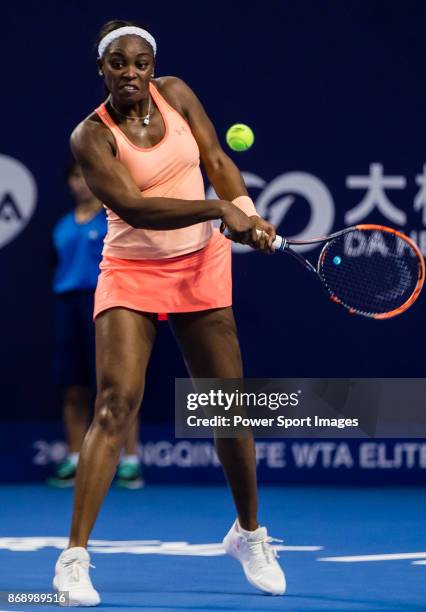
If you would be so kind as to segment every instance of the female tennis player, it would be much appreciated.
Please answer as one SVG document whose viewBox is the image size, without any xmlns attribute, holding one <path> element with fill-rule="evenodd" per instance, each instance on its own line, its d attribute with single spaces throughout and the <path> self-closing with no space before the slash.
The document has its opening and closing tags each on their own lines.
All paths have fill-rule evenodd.
<svg viewBox="0 0 426 612">
<path fill-rule="evenodd" d="M 60 556 L 56 564 L 54 588 L 69 592 L 69 605 L 95 606 L 101 601 L 89 578 L 89 557 L 86 546 L 98 512 L 112 480 L 124 438 L 140 407 L 144 389 L 144 376 L 156 334 L 156 313 L 166 312 L 191 376 L 195 377 L 242 378 L 242 366 L 238 338 L 232 310 L 230 241 L 213 228 L 212 221 L 218 219 L 227 227 L 233 240 L 267 252 L 273 249 L 274 227 L 258 216 L 246 190 L 241 174 L 219 145 L 214 129 L 199 100 L 184 82 L 174 77 L 153 78 L 157 43 L 151 34 L 135 22 L 113 21 L 103 26 L 98 41 L 98 67 L 109 94 L 107 100 L 77 126 L 71 137 L 72 150 L 92 191 L 107 206 L 108 225 L 95 300 L 95 310 L 98 390 L 93 421 L 84 441 L 77 472 L 74 507 L 69 546 Z M 216 448 L 234 497 L 237 518 L 223 541 L 227 552 L 240 561 L 249 582 L 266 593 L 284 594 L 285 579 L 266 529 L 258 524 L 255 450 L 253 438 L 216 439 Z M 206 201 L 200 167 L 200 159 L 215 190 L 221 199 Z"/>
</svg>

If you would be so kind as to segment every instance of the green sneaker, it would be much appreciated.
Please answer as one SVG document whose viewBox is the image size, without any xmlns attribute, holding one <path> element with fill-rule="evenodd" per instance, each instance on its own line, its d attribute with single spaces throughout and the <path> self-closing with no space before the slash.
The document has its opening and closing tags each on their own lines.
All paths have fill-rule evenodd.
<svg viewBox="0 0 426 612">
<path fill-rule="evenodd" d="M 140 464 L 126 463 L 121 463 L 118 468 L 115 483 L 117 487 L 121 488 L 134 489 L 138 489 L 143 487 L 145 483 L 142 474 L 142 470 Z"/>
<path fill-rule="evenodd" d="M 66 460 L 59 465 L 54 476 L 48 479 L 47 483 L 51 486 L 63 488 L 70 487 L 74 486 L 77 466 L 72 461 L 67 458 Z"/>
</svg>

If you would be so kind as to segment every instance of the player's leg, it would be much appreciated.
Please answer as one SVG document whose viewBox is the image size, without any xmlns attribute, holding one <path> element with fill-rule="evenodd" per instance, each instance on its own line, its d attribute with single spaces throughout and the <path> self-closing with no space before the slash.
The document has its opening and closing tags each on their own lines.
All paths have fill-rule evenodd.
<svg viewBox="0 0 426 612">
<path fill-rule="evenodd" d="M 80 457 L 77 473 L 75 498 L 70 540 L 70 547 L 85 547 L 102 502 L 113 478 L 121 449 L 130 426 L 135 418 L 142 400 L 146 369 L 156 334 L 156 317 L 122 308 L 115 308 L 106 311 L 97 317 L 96 324 L 97 393 L 94 419 L 85 438 Z"/>
<path fill-rule="evenodd" d="M 276 560 L 276 554 L 270 543 L 270 539 L 266 528 L 257 526 L 257 495 L 255 445 L 252 436 L 230 439 L 219 438 L 215 440 L 217 452 L 222 464 L 232 491 L 237 511 L 238 517 L 223 541 L 225 550 L 242 564 L 246 578 L 255 587 L 269 594 L 284 594 L 286 587 L 285 575 Z M 189 371 L 194 378 L 242 378 L 242 364 L 236 327 L 231 307 L 194 313 L 177 314 L 170 317 L 171 323 L 182 350 Z"/>
<path fill-rule="evenodd" d="M 102 502 L 113 478 L 121 449 L 130 426 L 134 420 L 142 400 L 146 368 L 156 333 L 156 320 L 154 316 L 120 308 L 107 310 L 96 318 L 97 393 L 94 418 L 82 446 L 77 472 L 76 487 L 69 548 L 61 553 L 55 567 L 54 589 L 68 593 L 70 606 L 95 606 L 101 601 L 89 577 L 90 558 L 85 548 Z"/>
<path fill-rule="evenodd" d="M 189 372 L 193 378 L 242 378 L 242 363 L 237 331 L 231 307 L 192 313 L 186 313 L 169 315 L 171 326 L 178 341 Z M 254 441 L 252 435 L 245 438 L 219 438 L 215 440 L 216 450 L 223 467 L 233 495 L 240 524 L 243 529 L 252 530 L 257 528 L 257 512 L 258 506 L 256 476 L 256 462 Z"/>
</svg>

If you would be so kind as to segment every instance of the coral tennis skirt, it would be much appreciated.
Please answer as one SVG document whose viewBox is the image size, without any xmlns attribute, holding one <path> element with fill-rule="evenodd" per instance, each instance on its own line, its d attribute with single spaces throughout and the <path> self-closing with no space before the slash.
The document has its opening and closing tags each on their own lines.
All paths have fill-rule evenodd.
<svg viewBox="0 0 426 612">
<path fill-rule="evenodd" d="M 215 230 L 208 244 L 200 250 L 173 258 L 149 260 L 124 259 L 105 256 L 100 265 L 101 270 L 95 295 L 94 318 L 102 312 L 112 307 L 123 307 L 138 311 L 154 313 L 168 313 L 191 312 L 230 306 L 232 302 L 231 242 Z"/>
</svg>

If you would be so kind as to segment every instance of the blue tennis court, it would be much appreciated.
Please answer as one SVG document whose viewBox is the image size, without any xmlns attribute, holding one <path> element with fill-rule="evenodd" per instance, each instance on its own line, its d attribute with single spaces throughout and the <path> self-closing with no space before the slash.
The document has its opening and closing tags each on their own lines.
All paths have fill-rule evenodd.
<svg viewBox="0 0 426 612">
<path fill-rule="evenodd" d="M 92 536 L 91 559 L 96 568 L 90 574 L 102 598 L 101 607 L 106 610 L 212 611 L 249 610 L 257 611 L 278 610 L 425 610 L 426 544 L 422 536 L 425 532 L 426 490 L 419 488 L 262 487 L 260 516 L 272 536 L 284 539 L 279 555 L 287 576 L 288 588 L 285 597 L 271 597 L 257 593 L 246 581 L 238 563 L 222 554 L 220 543 L 234 517 L 230 496 L 224 486 L 194 487 L 151 486 L 136 492 L 111 490 Z M 0 490 L 0 535 L 1 591 L 50 591 L 53 567 L 61 547 L 65 545 L 72 504 L 72 491 L 29 486 L 3 486 Z M 2 604 L 1 610 L 40 610 L 42 606 Z"/>
</svg>

